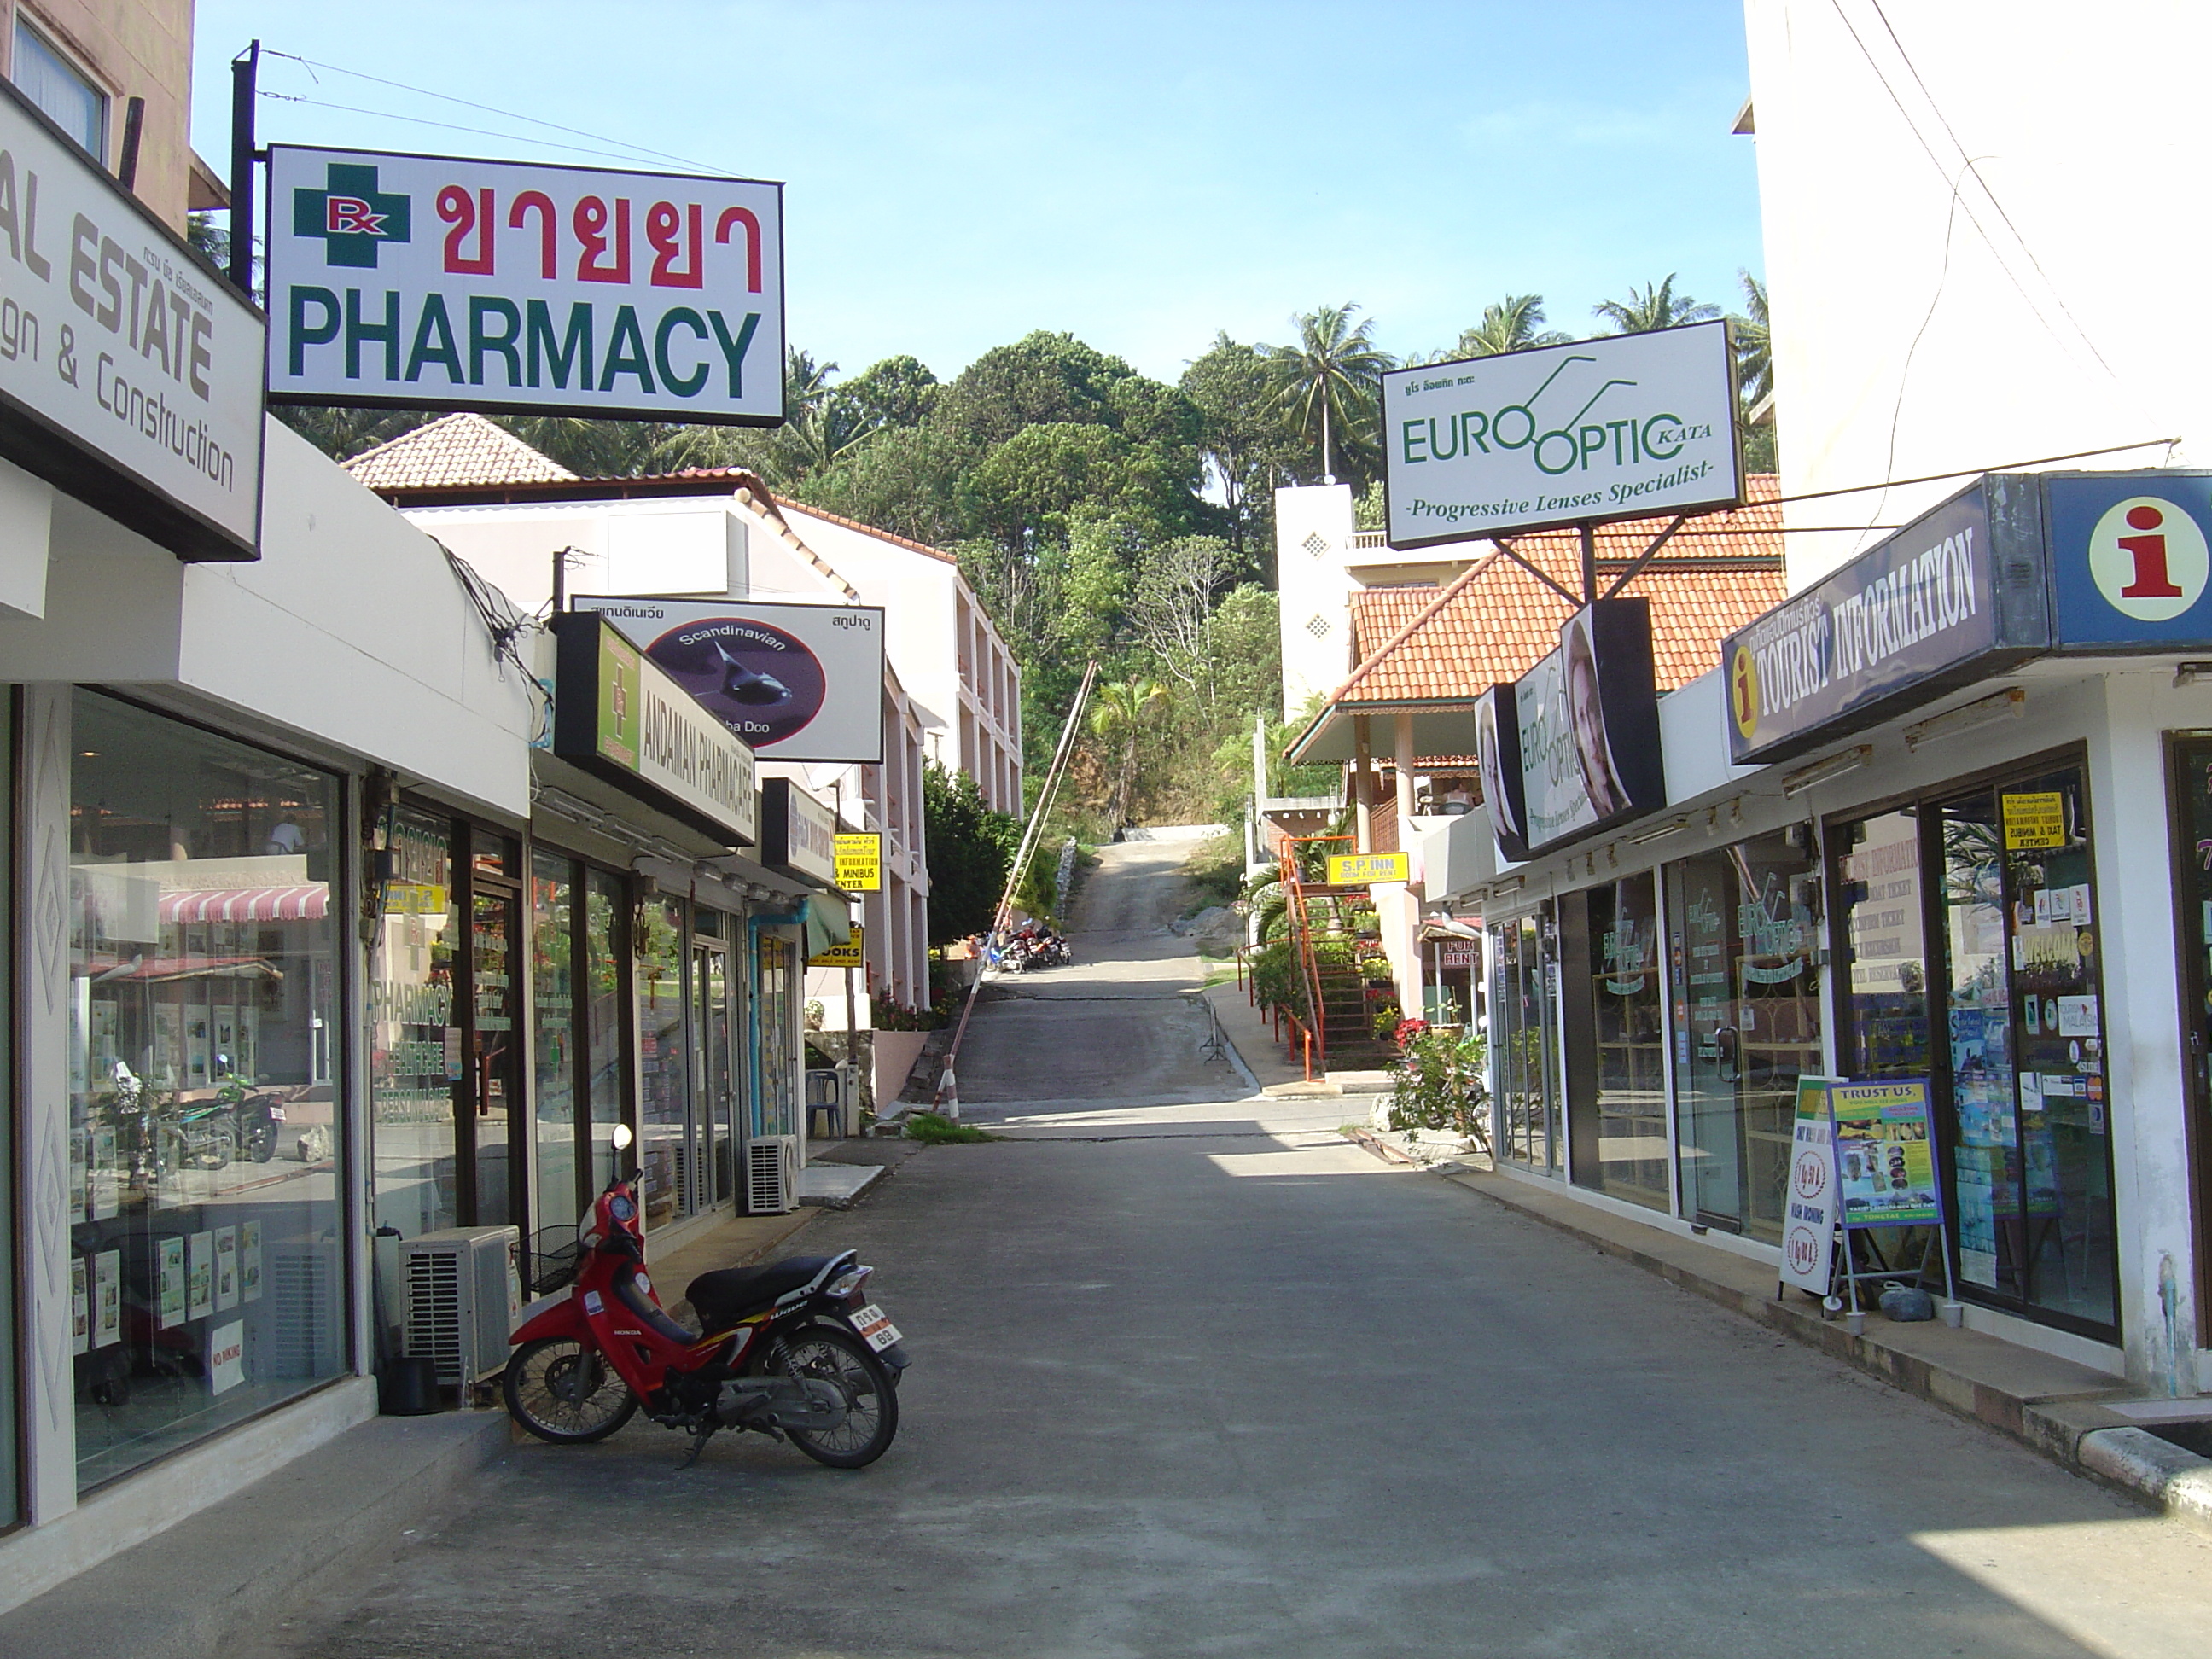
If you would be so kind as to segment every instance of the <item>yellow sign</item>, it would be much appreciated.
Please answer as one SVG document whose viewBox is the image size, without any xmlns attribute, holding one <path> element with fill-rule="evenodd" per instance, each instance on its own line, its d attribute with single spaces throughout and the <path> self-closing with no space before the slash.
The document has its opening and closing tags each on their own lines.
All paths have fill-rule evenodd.
<svg viewBox="0 0 2212 1659">
<path fill-rule="evenodd" d="M 1354 885 L 1408 881 L 1410 878 L 1408 854 L 1398 853 L 1330 855 L 1328 860 L 1328 883 L 1332 885 Z"/>
<path fill-rule="evenodd" d="M 2063 795 L 2061 792 L 2002 793 L 2001 801 L 2005 849 L 2008 851 L 2063 848 L 2068 843 Z"/>
<path fill-rule="evenodd" d="M 873 892 L 882 890 L 882 836 L 878 832 L 839 833 L 835 839 L 835 885 L 848 892 Z"/>
<path fill-rule="evenodd" d="M 859 968 L 864 965 L 865 930 L 861 925 L 854 924 L 851 928 L 849 939 L 842 945 L 834 945 L 807 959 L 807 967 L 844 968 Z"/>
</svg>

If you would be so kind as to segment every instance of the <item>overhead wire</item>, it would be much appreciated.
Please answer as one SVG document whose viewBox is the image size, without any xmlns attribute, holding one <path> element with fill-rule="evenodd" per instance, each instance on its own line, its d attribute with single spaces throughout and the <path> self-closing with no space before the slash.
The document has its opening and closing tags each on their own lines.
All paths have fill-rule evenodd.
<svg viewBox="0 0 2212 1659">
<path fill-rule="evenodd" d="M 534 144 L 546 148 L 618 161 L 635 161 L 635 157 L 608 150 L 599 150 L 550 140 L 514 134 L 383 110 L 350 106 L 258 88 L 258 96 L 271 100 L 290 102 L 336 111 L 424 125 L 442 130 Z"/>
</svg>

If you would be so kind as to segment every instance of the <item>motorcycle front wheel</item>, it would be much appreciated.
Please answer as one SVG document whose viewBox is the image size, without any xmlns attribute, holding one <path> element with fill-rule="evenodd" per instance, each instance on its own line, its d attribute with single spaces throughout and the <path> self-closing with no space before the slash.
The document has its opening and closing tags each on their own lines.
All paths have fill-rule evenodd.
<svg viewBox="0 0 2212 1659">
<path fill-rule="evenodd" d="M 502 1396 L 512 1418 L 532 1435 L 556 1444 L 582 1444 L 602 1440 L 623 1427 L 638 1407 L 636 1396 L 599 1353 L 568 1338 L 544 1338 L 520 1346 L 510 1359 L 502 1377 Z"/>
<path fill-rule="evenodd" d="M 830 1326 L 809 1325 L 784 1338 L 770 1366 L 786 1376 L 820 1377 L 841 1389 L 849 1406 L 849 1416 L 838 1428 L 829 1431 L 785 1429 L 787 1437 L 805 1454 L 830 1467 L 855 1469 L 877 1461 L 890 1445 L 897 1427 L 897 1399 L 888 1372 L 863 1342 L 846 1331 Z"/>
</svg>

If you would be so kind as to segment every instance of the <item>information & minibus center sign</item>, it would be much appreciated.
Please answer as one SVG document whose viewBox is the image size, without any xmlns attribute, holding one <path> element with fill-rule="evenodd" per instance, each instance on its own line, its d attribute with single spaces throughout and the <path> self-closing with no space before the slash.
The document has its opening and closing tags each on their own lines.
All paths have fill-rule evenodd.
<svg viewBox="0 0 2212 1659">
<path fill-rule="evenodd" d="M 781 185 L 762 181 L 272 145 L 268 246 L 269 397 L 277 402 L 548 412 L 596 417 L 770 426 L 783 421 L 784 295 Z"/>
</svg>

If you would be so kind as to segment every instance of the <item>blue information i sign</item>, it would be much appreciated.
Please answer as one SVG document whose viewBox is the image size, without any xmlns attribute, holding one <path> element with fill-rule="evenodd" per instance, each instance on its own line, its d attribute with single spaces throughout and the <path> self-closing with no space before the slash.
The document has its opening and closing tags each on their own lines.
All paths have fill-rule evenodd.
<svg viewBox="0 0 2212 1659">
<path fill-rule="evenodd" d="M 2053 597 L 2055 644 L 2069 650 L 2159 650 L 2212 643 L 2212 594 L 2208 594 L 2208 574 L 2212 573 L 2207 536 L 2212 536 L 2212 472 L 2049 474 L 2045 482 L 2049 565 Z"/>
</svg>

